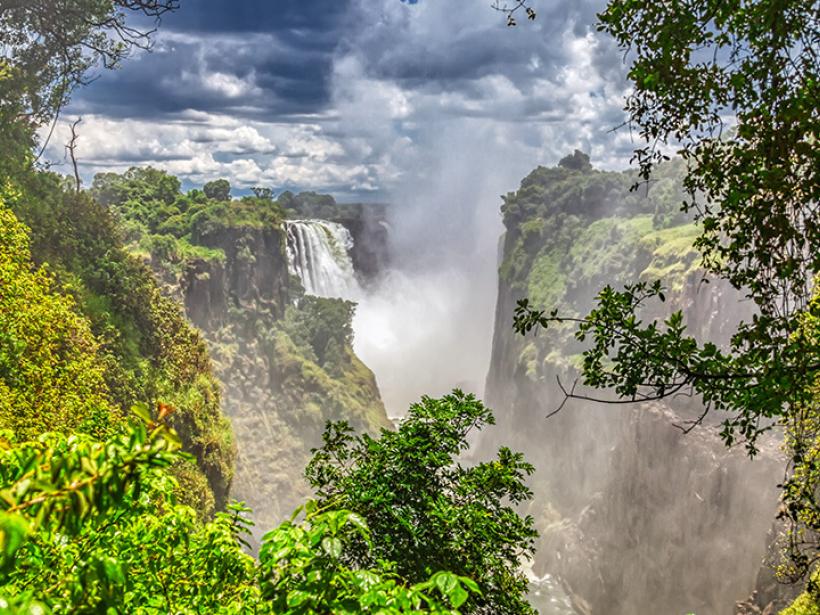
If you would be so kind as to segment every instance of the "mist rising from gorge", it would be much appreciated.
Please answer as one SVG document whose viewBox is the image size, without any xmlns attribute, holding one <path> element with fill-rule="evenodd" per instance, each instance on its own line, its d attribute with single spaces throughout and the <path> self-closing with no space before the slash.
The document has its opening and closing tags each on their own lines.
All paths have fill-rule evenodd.
<svg viewBox="0 0 820 615">
<path fill-rule="evenodd" d="M 621 119 L 624 82 L 620 62 L 607 52 L 612 45 L 591 28 L 597 3 L 588 1 L 546 7 L 533 27 L 512 31 L 479 1 L 469 8 L 470 20 L 457 20 L 450 5 L 430 1 L 410 5 L 386 0 L 354 3 L 350 28 L 334 59 L 332 89 L 336 133 L 358 146 L 362 163 L 379 170 L 382 199 L 390 203 L 392 269 L 358 306 L 355 324 L 355 350 L 375 373 L 390 415 L 403 414 L 409 404 L 424 394 L 437 395 L 458 386 L 481 395 L 490 360 L 497 281 L 498 244 L 502 231 L 499 196 L 517 188 L 522 178 L 538 164 L 552 165 L 576 147 L 591 153 L 598 164 L 608 168 L 625 166 L 631 147 L 627 134 L 609 132 Z"/>
<path fill-rule="evenodd" d="M 489 363 L 496 294 L 498 241 L 502 231 L 499 195 L 510 189 L 533 163 L 528 154 L 502 142 L 494 130 L 472 130 L 469 121 L 440 128 L 425 165 L 391 192 L 389 209 L 391 268 L 359 302 L 354 323 L 356 352 L 375 373 L 390 416 L 403 415 L 408 405 L 424 394 L 437 395 L 457 387 L 481 395 Z"/>
</svg>

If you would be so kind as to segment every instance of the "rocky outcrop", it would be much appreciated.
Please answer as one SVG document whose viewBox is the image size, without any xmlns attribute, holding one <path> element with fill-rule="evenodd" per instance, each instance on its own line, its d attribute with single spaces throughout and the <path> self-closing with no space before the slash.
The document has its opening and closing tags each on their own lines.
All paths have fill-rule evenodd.
<svg viewBox="0 0 820 615">
<path fill-rule="evenodd" d="M 729 615 L 737 602 L 752 592 L 766 551 L 766 537 L 775 514 L 783 464 L 776 442 L 768 442 L 753 462 L 742 448 L 727 449 L 716 433 L 720 417 L 707 417 L 704 424 L 684 434 L 683 429 L 703 412 L 698 399 L 680 398 L 650 405 L 628 406 L 571 401 L 557 415 L 544 419 L 564 399 L 555 377 L 572 382 L 583 346 L 565 329 L 525 338 L 513 334 L 512 319 L 517 299 L 527 296 L 544 308 L 558 307 L 563 313 L 583 314 L 589 309 L 597 289 L 640 279 L 662 278 L 669 288 L 666 302 L 641 314 L 646 319 L 663 317 L 680 308 L 695 337 L 725 343 L 739 320 L 750 316 L 752 310 L 729 285 L 704 282 L 691 246 L 692 226 L 657 228 L 650 212 L 660 206 L 633 200 L 619 176 L 590 170 L 540 169 L 523 181 L 521 190 L 504 198 L 506 227 L 491 364 L 485 396 L 498 418 L 498 426 L 481 445 L 489 449 L 501 442 L 514 442 L 535 465 L 533 514 L 541 532 L 534 569 L 537 574 L 551 573 L 563 582 L 578 611 L 590 615 L 653 615 L 657 613 L 696 613 L 700 615 Z"/>
<path fill-rule="evenodd" d="M 782 554 L 778 552 L 778 544 L 782 544 L 782 538 L 786 530 L 782 521 L 776 521 L 772 526 L 764 541 L 767 549 L 767 553 L 762 564 L 759 569 L 751 595 L 736 604 L 735 615 L 775 615 L 790 606 L 804 590 L 804 584 L 800 582 L 786 582 L 777 576 L 775 570 L 777 563 L 782 561 Z"/>
<path fill-rule="evenodd" d="M 385 207 L 373 205 L 369 206 L 363 205 L 360 215 L 355 218 L 346 220 L 338 220 L 345 225 L 351 233 L 354 243 L 351 255 L 355 269 L 360 275 L 364 286 L 376 279 L 388 269 L 389 263 L 389 226 L 386 220 Z"/>
<path fill-rule="evenodd" d="M 194 261 L 185 273 L 181 288 L 188 316 L 195 325 L 204 331 L 215 331 L 229 322 L 229 306 L 241 310 L 252 310 L 269 314 L 274 320 L 283 317 L 288 295 L 288 272 L 284 249 L 285 236 L 282 228 L 257 228 L 229 227 L 197 239 L 199 243 L 224 254 L 224 259 L 200 260 Z"/>
</svg>

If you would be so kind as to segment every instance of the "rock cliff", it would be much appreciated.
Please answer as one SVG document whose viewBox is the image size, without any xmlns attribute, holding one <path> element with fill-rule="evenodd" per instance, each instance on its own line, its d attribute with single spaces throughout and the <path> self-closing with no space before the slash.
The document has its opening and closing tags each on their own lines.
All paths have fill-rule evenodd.
<svg viewBox="0 0 820 615">
<path fill-rule="evenodd" d="M 766 537 L 774 517 L 783 465 L 775 443 L 768 443 L 756 460 L 750 461 L 742 449 L 726 449 L 716 433 L 714 416 L 685 434 L 683 429 L 703 412 L 697 399 L 685 398 L 636 407 L 572 401 L 550 419 L 544 419 L 563 399 L 556 377 L 572 383 L 583 348 L 566 328 L 524 338 L 513 333 L 512 319 L 516 301 L 525 296 L 542 309 L 556 307 L 564 314 L 583 315 L 592 304 L 596 292 L 607 283 L 616 286 L 640 279 L 662 279 L 668 288 L 666 305 L 642 313 L 643 318 L 658 318 L 680 308 L 696 337 L 724 343 L 739 320 L 751 316 L 751 309 L 731 287 L 717 283 L 705 284 L 692 243 L 697 228 L 673 214 L 680 201 L 680 168 L 669 164 L 649 191 L 629 192 L 634 176 L 596 171 L 584 161 L 580 167 L 563 163 L 552 169 L 539 168 L 523 180 L 519 191 L 505 196 L 503 208 L 506 231 L 503 246 L 492 358 L 485 397 L 498 416 L 499 427 L 482 446 L 513 441 L 537 467 L 532 510 L 542 531 L 535 568 L 537 574 L 549 573 L 561 579 L 579 612 L 600 615 L 673 613 L 730 614 L 736 602 L 751 593 L 766 550 Z"/>
</svg>

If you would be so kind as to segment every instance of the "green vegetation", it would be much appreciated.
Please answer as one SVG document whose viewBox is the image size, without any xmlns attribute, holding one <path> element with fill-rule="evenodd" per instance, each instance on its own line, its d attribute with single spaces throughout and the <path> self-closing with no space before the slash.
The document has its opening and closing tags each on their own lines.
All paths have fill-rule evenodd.
<svg viewBox="0 0 820 615">
<path fill-rule="evenodd" d="M 780 615 L 820 615 L 820 601 L 816 595 L 810 591 L 805 591 L 791 604 L 785 609 L 780 612 Z"/>
<path fill-rule="evenodd" d="M 309 191 L 295 194 L 289 191 L 285 191 L 277 197 L 276 201 L 282 208 L 289 219 L 301 219 L 314 218 L 334 221 L 348 225 L 357 223 L 361 221 L 363 209 L 371 212 L 377 219 L 385 219 L 385 205 L 369 203 L 337 203 L 332 196 Z"/>
<path fill-rule="evenodd" d="M 308 461 L 310 449 L 319 443 L 326 421 L 348 419 L 356 428 L 374 432 L 388 423 L 373 374 L 352 351 L 353 304 L 341 300 L 304 296 L 298 280 L 288 274 L 283 210 L 292 214 L 295 204 L 313 201 L 332 207 L 334 199 L 310 193 L 294 196 L 287 192 L 276 201 L 258 196 L 230 199 L 230 184 L 211 181 L 207 191 L 194 190 L 182 195 L 178 179 L 160 170 L 133 168 L 122 174 L 101 174 L 95 178 L 91 192 L 111 209 L 128 234 L 128 248 L 134 257 L 142 257 L 162 281 L 164 291 L 189 305 L 189 316 L 202 329 L 215 361 L 216 373 L 224 387 L 224 406 L 247 456 L 265 473 L 248 485 L 239 478 L 235 488 L 257 509 L 257 520 L 267 524 L 283 518 L 310 494 L 298 470 Z M 174 234 L 163 234 L 173 226 Z"/>
<path fill-rule="evenodd" d="M 89 323 L 78 311 L 73 299 L 55 292 L 53 279 L 42 269 L 36 269 L 31 262 L 27 230 L 5 206 L 0 197 L 0 428 L 8 429 L 18 437 L 26 439 L 48 430 L 80 431 L 100 435 L 109 434 L 119 421 L 119 414 L 109 398 L 98 344 L 91 332 Z"/>
<path fill-rule="evenodd" d="M 820 201 L 820 151 L 817 147 L 820 119 L 817 113 L 820 22 L 815 9 L 798 0 L 760 0 L 743 4 L 706 0 L 680 5 L 672 12 L 662 3 L 639 0 L 611 0 L 600 17 L 600 29 L 611 34 L 629 59 L 632 91 L 625 104 L 630 123 L 647 144 L 635 150 L 640 180 L 650 180 L 668 157 L 661 144 L 676 142 L 685 165 L 683 211 L 694 215 L 697 225 L 693 244 L 706 274 L 742 290 L 757 309 L 754 318 L 737 326 L 728 348 L 719 348 L 713 340 L 700 341 L 688 333 L 679 310 L 661 319 L 641 320 L 640 315 L 665 303 L 667 288 L 648 276 L 619 290 L 608 283 L 598 295 L 595 308 L 582 319 L 563 313 L 562 305 L 533 310 L 525 299 L 517 306 L 515 328 L 521 332 L 575 323 L 577 343 L 584 344 L 583 385 L 615 391 L 623 400 L 656 400 L 680 393 L 699 396 L 708 411 L 724 412 L 720 434 L 728 446 L 743 441 L 751 455 L 756 454 L 758 437 L 778 424 L 786 429 L 790 459 L 780 518 L 788 525 L 780 574 L 794 582 L 811 573 L 820 557 L 816 461 L 820 336 L 815 334 L 818 315 L 817 282 L 820 275 L 820 236 L 817 206 Z M 804 613 L 818 597 L 817 583 L 808 582 L 807 593 L 790 610 Z M 678 273 L 668 254 L 653 264 L 650 273 Z M 727 114 L 737 121 L 736 129 L 723 131 Z M 688 240 L 688 236 L 673 240 L 679 250 Z"/>
<path fill-rule="evenodd" d="M 635 179 L 634 173 L 603 172 L 592 168 L 586 155 L 577 151 L 553 168 L 539 167 L 522 180 L 519 190 L 503 197 L 502 211 L 508 234 L 504 260 L 499 275 L 520 291 L 532 271 L 539 280 L 528 280 L 535 292 L 532 299 L 541 306 L 540 299 L 559 298 L 564 294 L 563 283 L 579 286 L 597 275 L 606 275 L 607 271 L 620 272 L 632 268 L 635 260 L 640 261 L 646 257 L 639 253 L 639 239 L 654 229 L 676 228 L 684 223 L 684 219 L 669 213 L 679 209 L 682 202 L 680 161 L 672 161 L 660 167 L 662 177 L 648 188 L 635 192 L 629 190 Z M 547 288 L 553 282 L 558 286 L 554 289 Z M 551 257 L 542 249 L 552 250 Z"/>
<path fill-rule="evenodd" d="M 320 499 L 263 537 L 258 562 L 242 551 L 249 529 L 243 505 L 224 506 L 236 452 L 205 342 L 169 296 L 194 288 L 217 299 L 204 319 L 237 424 L 280 438 L 263 467 L 287 480 L 326 420 L 345 417 L 369 432 L 387 423 L 372 373 L 352 353 L 351 303 L 304 297 L 284 267 L 283 223 L 288 217 L 357 215 L 324 196 L 253 189 L 254 196 L 231 198 L 231 185 L 221 178 L 183 195 L 179 179 L 152 167 L 99 175 L 86 193 L 77 172 L 71 181 L 36 167 L 37 131 L 54 119 L 93 66 L 115 67 L 134 47 L 147 48 L 151 36 L 125 24 L 133 10 L 153 19 L 176 7 L 175 0 L 78 0 L 67 5 L 12 0 L 0 9 L 0 335 L 0 607 L 4 612 L 439 613 L 531 613 L 519 561 L 533 551 L 533 520 L 515 511 L 532 496 L 524 481 L 533 469 L 520 455 L 502 447 L 495 460 L 466 468 L 459 460 L 470 432 L 494 421 L 482 403 L 457 391 L 441 400 L 423 398 L 397 430 L 353 437 L 346 423 L 330 424 L 306 474 Z M 755 0 L 742 4 L 703 0 L 675 6 L 644 0 L 610 0 L 600 24 L 631 57 L 628 116 L 648 145 L 636 151 L 639 173 L 601 173 L 577 150 L 552 169 L 537 168 L 503 204 L 507 241 L 501 275 L 512 291 L 531 294 L 516 309 L 516 330 L 548 329 L 547 336 L 523 346 L 518 359 L 528 378 L 540 378 L 545 368 L 580 366 L 586 386 L 610 390 L 631 401 L 659 400 L 683 391 L 728 414 L 720 433 L 728 445 L 743 440 L 754 454 L 758 435 L 776 425 L 784 426 L 791 458 L 780 517 L 790 525 L 782 574 L 796 580 L 814 572 L 820 556 L 818 388 L 820 369 L 820 305 L 816 285 L 820 266 L 818 113 L 817 15 L 798 0 Z M 682 313 L 658 305 L 677 302 L 701 270 L 746 291 L 759 313 L 738 327 L 728 348 L 687 335 Z M 814 581 L 785 613 L 806 614 L 817 611 L 818 585 Z M 512 26 L 519 8 L 532 20 L 536 13 L 524 2 L 501 8 Z M 680 142 L 680 160 L 669 161 L 658 144 Z M 737 118 L 737 130 L 721 132 L 727 113 Z M 594 296 L 597 307 L 586 316 L 577 316 Z M 140 421 L 128 422 L 125 408 L 133 407 Z"/>
<path fill-rule="evenodd" d="M 459 613 L 486 588 L 522 591 L 526 587 L 517 569 L 519 551 L 505 539 L 463 553 L 454 561 L 441 552 L 424 556 L 425 574 L 407 572 L 407 554 L 395 553 L 397 561 L 386 558 L 382 547 L 399 528 L 369 527 L 363 513 L 325 501 L 305 504 L 303 521 L 295 517 L 263 536 L 258 562 L 243 552 L 247 509 L 233 504 L 208 521 L 215 504 L 205 478 L 231 469 L 210 465 L 229 444 L 218 409 L 219 397 L 202 343 L 171 302 L 161 297 L 149 274 L 119 246 L 89 231 L 97 224 L 117 226 L 85 195 L 59 191 L 56 201 L 72 212 L 58 242 L 49 246 L 56 279 L 30 261 L 27 230 L 9 209 L 0 207 L 0 283 L 3 416 L 17 433 L 6 431 L 0 437 L 0 603 L 8 613 L 90 612 L 337 613 Z M 293 426 L 310 422 L 319 430 L 329 412 L 349 416 L 372 430 L 384 424 L 383 408 L 370 409 L 378 395 L 372 376 L 350 350 L 352 303 L 304 296 L 263 336 L 274 365 L 285 373 L 278 395 L 286 395 Z M 520 481 L 528 467 L 519 456 L 503 450 L 498 462 L 464 473 L 458 488 L 478 499 L 457 518 L 465 538 L 494 537 L 496 524 L 520 528 L 522 545 L 531 545 L 531 524 L 498 502 L 505 495 L 518 502 L 529 493 Z M 436 425 L 488 422 L 488 413 L 473 399 L 424 400 Z M 110 391 L 119 383 L 112 373 L 135 390 L 157 394 L 157 416 L 144 404 L 132 409 L 142 420 L 127 424 Z M 50 203 L 15 193 L 11 198 L 34 220 L 43 215 L 36 241 L 45 241 Z M 448 459 L 464 445 L 443 434 L 427 444 L 430 458 Z M 406 451 L 417 449 L 419 434 L 383 432 L 389 444 Z M 78 244 L 87 237 L 106 247 L 108 257 L 93 265 Z M 129 295 L 103 294 L 100 272 L 112 274 L 112 285 L 133 283 Z M 410 459 L 382 467 L 390 475 L 401 475 Z M 470 579 L 489 561 L 494 571 L 481 576 L 482 586 Z M 497 478 L 490 492 L 480 491 L 483 476 Z M 500 516 L 491 525 L 484 517 L 489 507 Z M 93 334 L 96 327 L 111 344 L 99 344 Z M 162 345 L 151 355 L 155 334 Z M 86 247 L 92 253 L 100 247 L 91 240 Z M 521 610 L 527 608 L 520 596 L 514 601 Z M 299 403 L 317 409 L 312 417 Z M 65 432 L 44 434 L 55 426 Z M 457 562 L 457 573 L 444 571 Z M 44 209 L 24 207 L 32 201 Z M 78 250 L 65 249 L 74 240 Z M 238 311 L 237 322 L 248 323 Z"/>
<path fill-rule="evenodd" d="M 670 290 L 670 302 L 682 304 L 687 285 L 701 278 L 700 259 L 693 245 L 698 233 L 697 227 L 682 216 L 673 214 L 682 204 L 682 164 L 678 159 L 659 166 L 659 180 L 637 192 L 629 190 L 636 177 L 634 173 L 603 172 L 593 168 L 584 154 L 576 151 L 554 168 L 539 167 L 522 180 L 519 190 L 505 196 L 502 208 L 507 231 L 500 275 L 515 295 L 528 297 L 529 305 L 540 309 L 559 308 L 563 316 L 578 316 L 604 284 L 622 285 L 637 280 L 662 278 Z M 521 346 L 518 362 L 526 376 L 534 381 L 557 369 L 559 373 L 571 372 L 583 362 L 580 354 L 584 347 L 574 339 L 571 326 L 553 327 L 530 344 Z"/>
<path fill-rule="evenodd" d="M 381 559 L 396 561 L 396 572 L 413 582 L 420 582 L 441 567 L 476 580 L 481 591 L 468 604 L 470 613 L 488 609 L 494 613 L 534 613 L 525 599 L 528 584 L 519 567 L 521 558 L 531 556 L 536 535 L 531 517 L 519 517 L 514 507 L 532 497 L 523 480 L 534 471 L 521 455 L 502 447 L 496 460 L 465 468 L 455 459 L 468 448 L 467 435 L 495 422 L 490 411 L 472 396 L 457 391 L 440 399 L 424 398 L 412 407 L 396 431 L 383 430 L 378 440 L 366 435 L 353 437 L 346 423 L 331 424 L 325 432 L 323 447 L 316 453 L 306 472 L 319 497 L 319 506 L 342 506 L 361 515 L 373 531 L 372 542 L 363 542 L 356 537 L 343 543 L 348 545 L 346 560 L 359 566 L 371 566 Z"/>
<path fill-rule="evenodd" d="M 122 174 L 102 173 L 95 177 L 90 192 L 100 204 L 110 207 L 122 222 L 131 251 L 148 255 L 156 261 L 155 265 L 181 273 L 193 262 L 198 260 L 224 262 L 225 258 L 224 250 L 208 246 L 215 237 L 229 228 L 261 229 L 278 226 L 284 218 L 283 208 L 272 199 L 248 196 L 237 199 L 230 199 L 230 184 L 225 180 L 216 180 L 205 185 L 202 190 L 192 190 L 186 194 L 181 193 L 181 182 L 175 177 L 159 169 L 134 167 Z"/>
<path fill-rule="evenodd" d="M 201 521 L 193 509 L 174 502 L 174 479 L 167 469 L 181 462 L 180 442 L 173 429 L 151 419 L 146 407 L 135 407 L 134 411 L 142 420 L 133 422 L 123 433 L 101 442 L 88 436 L 49 433 L 34 441 L 17 442 L 0 437 L 0 608 L 6 613 L 116 612 L 308 614 L 313 613 L 436 613 L 456 615 L 459 608 L 478 587 L 470 579 L 440 571 L 413 585 L 395 572 L 396 564 L 379 560 L 370 569 L 348 565 L 343 541 L 355 536 L 364 546 L 371 541 L 369 529 L 360 516 L 342 509 L 318 509 L 314 502 L 306 504 L 304 521 L 289 520 L 266 535 L 258 562 L 242 551 L 243 535 L 248 531 L 244 508 L 234 505 L 208 522 Z"/>
<path fill-rule="evenodd" d="M 647 267 L 639 274 L 642 280 L 662 280 L 673 293 L 681 293 L 685 282 L 693 277 L 700 268 L 701 261 L 698 251 L 694 248 L 695 241 L 700 231 L 696 224 L 687 224 L 646 234 L 642 239 L 642 250 L 652 253 L 652 259 Z"/>
<path fill-rule="evenodd" d="M 14 255 L 16 284 L 3 285 L 3 300 L 15 302 L 7 314 L 25 318 L 7 330 L 23 333 L 22 326 L 37 327 L 27 335 L 53 335 L 62 330 L 65 343 L 57 336 L 51 346 L 29 343 L 27 349 L 38 348 L 39 355 L 24 370 L 23 353 L 10 371 L 20 383 L 20 374 L 30 373 L 37 406 L 23 404 L 24 393 L 18 384 L 14 411 L 25 438 L 53 429 L 69 430 L 94 416 L 100 425 L 117 422 L 134 400 L 171 405 L 176 409 L 173 422 L 183 436 L 186 450 L 195 454 L 197 466 L 178 469 L 188 475 L 190 485 L 201 487 L 186 496 L 203 504 L 203 514 L 209 514 L 216 504 L 223 505 L 233 470 L 234 445 L 230 427 L 220 411 L 220 391 L 213 376 L 204 342 L 186 322 L 177 305 L 161 295 L 150 271 L 123 251 L 116 223 L 107 211 L 85 195 L 67 191 L 57 175 L 34 173 L 21 177 L 24 190 L 9 191 L 8 204 L 30 227 L 10 223 L 14 215 L 6 209 L 9 255 Z M 49 314 L 49 302 L 32 293 L 48 288 L 63 311 Z M 47 265 L 52 274 L 49 278 L 43 269 L 34 272 L 28 257 L 29 234 L 34 262 Z M 71 359 L 66 365 L 46 356 L 52 346 Z M 60 392 L 68 385 L 84 394 L 67 397 Z M 62 384 L 45 377 L 51 370 L 63 380 Z M 14 296 L 14 288 L 26 291 Z M 14 343 L 19 346 L 26 340 L 18 339 Z M 40 311 L 41 319 L 32 319 Z"/>
<path fill-rule="evenodd" d="M 344 300 L 305 296 L 295 305 L 288 307 L 284 319 L 277 325 L 273 345 L 268 348 L 271 353 L 271 364 L 277 366 L 284 378 L 279 387 L 280 392 L 289 396 L 288 406 L 308 410 L 299 420 L 313 419 L 315 429 L 321 430 L 328 420 L 345 417 L 361 429 L 373 431 L 388 424 L 372 372 L 361 362 L 352 350 L 352 320 L 354 304 Z"/>
<path fill-rule="evenodd" d="M 22 252 L 3 266 L 17 280 L 0 289 L 11 310 L 2 335 L 10 371 L 5 378 L 9 396 L 0 403 L 21 419 L 13 422 L 7 415 L 3 423 L 19 431 L 24 423 L 27 437 L 48 430 L 81 428 L 103 434 L 138 399 L 152 406 L 162 403 L 175 407 L 173 423 L 178 427 L 186 449 L 194 454 L 196 462 L 180 465 L 177 471 L 201 491 L 185 493 L 206 514 L 224 503 L 233 470 L 235 452 L 229 425 L 221 413 L 218 386 L 212 375 L 206 347 L 197 332 L 188 325 L 176 303 L 162 296 L 150 270 L 125 252 L 123 231 L 106 207 L 79 190 L 75 182 L 37 168 L 33 150 L 39 125 L 52 120 L 91 66 L 99 62 L 108 68 L 117 64 L 133 46 L 145 46 L 150 40 L 143 32 L 125 25 L 126 15 L 133 11 L 157 18 L 176 4 L 169 1 L 116 0 L 112 2 L 80 0 L 68 11 L 58 11 L 44 3 L 14 3 L 1 9 L 0 30 L 5 46 L 0 66 L 0 184 L 9 240 L 29 249 L 35 270 Z M 27 227 L 25 240 L 6 209 Z M 49 341 L 35 354 L 35 338 L 41 334 Z M 30 319 L 38 312 L 44 318 L 38 323 Z M 18 286 L 28 276 L 31 288 Z M 29 413 L 40 418 L 22 421 Z M 70 392 L 76 386 L 83 398 Z"/>
</svg>

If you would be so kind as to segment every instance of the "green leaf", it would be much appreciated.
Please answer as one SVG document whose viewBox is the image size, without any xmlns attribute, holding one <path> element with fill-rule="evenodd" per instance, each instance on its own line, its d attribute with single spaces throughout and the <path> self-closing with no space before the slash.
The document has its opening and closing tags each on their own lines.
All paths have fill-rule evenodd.
<svg viewBox="0 0 820 615">
<path fill-rule="evenodd" d="M 333 558 L 337 559 L 341 556 L 342 550 L 342 544 L 341 540 L 335 537 L 325 537 L 322 541 L 322 546 L 325 552 Z"/>
<path fill-rule="evenodd" d="M 151 412 L 149 408 L 145 403 L 140 402 L 131 406 L 131 413 L 142 421 L 147 424 L 152 422 L 152 417 Z"/>
</svg>

